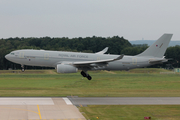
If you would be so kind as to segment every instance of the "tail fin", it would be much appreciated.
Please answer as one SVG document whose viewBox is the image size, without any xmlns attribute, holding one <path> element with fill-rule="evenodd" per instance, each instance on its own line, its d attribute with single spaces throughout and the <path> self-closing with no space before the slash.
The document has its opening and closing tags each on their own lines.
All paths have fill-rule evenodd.
<svg viewBox="0 0 180 120">
<path fill-rule="evenodd" d="M 162 58 L 163 57 L 168 46 L 173 34 L 165 34 L 163 35 L 152 45 L 143 52 L 140 54 L 136 56 L 146 56 L 157 57 Z"/>
</svg>

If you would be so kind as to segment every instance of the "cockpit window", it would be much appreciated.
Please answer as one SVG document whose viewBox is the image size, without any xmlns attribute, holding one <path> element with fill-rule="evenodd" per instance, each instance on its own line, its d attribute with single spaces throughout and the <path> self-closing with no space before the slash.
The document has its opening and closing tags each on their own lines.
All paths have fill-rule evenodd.
<svg viewBox="0 0 180 120">
<path fill-rule="evenodd" d="M 12 55 L 14 55 L 14 53 L 9 53 Z"/>
</svg>

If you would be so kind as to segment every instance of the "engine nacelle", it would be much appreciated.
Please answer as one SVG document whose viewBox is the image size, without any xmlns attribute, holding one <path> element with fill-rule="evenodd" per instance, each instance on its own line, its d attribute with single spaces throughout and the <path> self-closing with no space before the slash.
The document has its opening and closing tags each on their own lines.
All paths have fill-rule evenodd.
<svg viewBox="0 0 180 120">
<path fill-rule="evenodd" d="M 76 67 L 69 65 L 60 64 L 58 65 L 57 66 L 57 73 L 76 73 L 78 70 Z"/>
</svg>

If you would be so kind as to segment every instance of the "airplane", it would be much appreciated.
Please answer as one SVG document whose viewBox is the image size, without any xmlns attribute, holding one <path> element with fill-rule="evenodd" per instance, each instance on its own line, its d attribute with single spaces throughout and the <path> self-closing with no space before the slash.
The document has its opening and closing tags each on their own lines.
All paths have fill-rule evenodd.
<svg viewBox="0 0 180 120">
<path fill-rule="evenodd" d="M 20 50 L 16 50 L 11 52 L 5 56 L 6 59 L 12 62 L 19 64 L 21 64 L 22 70 L 23 72 L 24 70 L 24 65 L 33 66 L 37 66 L 54 67 L 57 71 L 57 73 L 75 73 L 79 70 L 82 70 L 81 75 L 89 80 L 93 79 L 92 78 L 88 73 L 87 71 L 92 70 L 127 70 L 137 68 L 146 67 L 152 65 L 161 63 L 169 61 L 166 59 L 164 55 L 167 48 L 171 39 L 173 34 L 163 34 L 156 42 L 149 47 L 143 52 L 137 55 L 133 56 L 123 55 L 125 54 L 118 55 L 104 54 L 107 52 L 108 48 L 109 47 L 107 47 L 101 51 L 96 53 L 92 53 L 70 52 L 60 51 L 38 50 L 26 49 Z"/>
</svg>

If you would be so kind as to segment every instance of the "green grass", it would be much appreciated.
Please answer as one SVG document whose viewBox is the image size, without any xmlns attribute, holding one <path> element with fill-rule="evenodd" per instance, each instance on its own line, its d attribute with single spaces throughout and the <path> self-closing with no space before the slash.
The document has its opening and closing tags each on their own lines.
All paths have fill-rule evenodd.
<svg viewBox="0 0 180 120">
<path fill-rule="evenodd" d="M 28 70 L 23 73 L 18 70 L 14 71 L 0 71 L 0 96 L 53 96 L 70 96 L 91 97 L 95 96 L 132 97 L 180 97 L 180 74 L 160 74 L 160 72 L 171 72 L 163 69 L 134 69 L 136 70 L 124 71 L 100 71 L 88 72 L 94 78 L 90 81 L 89 81 L 81 76 L 79 72 L 72 74 L 58 74 L 53 70 Z M 162 105 L 164 106 L 156 105 L 110 105 L 112 106 L 106 105 L 92 105 L 85 107 L 79 107 L 80 110 L 87 119 L 93 120 L 97 120 L 96 116 L 99 117 L 99 120 L 143 120 L 145 116 L 151 116 L 153 120 L 179 120 L 180 116 L 180 105 Z"/>
<path fill-rule="evenodd" d="M 166 70 L 160 69 L 136 69 L 131 71 L 115 71 L 111 72 L 103 71 L 97 71 L 89 72 L 93 79 L 89 81 L 81 76 L 80 73 L 66 74 L 56 74 L 56 72 L 52 70 L 42 71 L 27 71 L 24 73 L 16 71 L 12 72 L 13 71 L 0 71 L 0 96 L 72 96 L 70 95 L 83 97 L 104 96 L 137 97 L 156 97 L 156 96 L 160 97 L 164 96 L 165 97 L 171 97 L 180 96 L 180 74 L 160 74 L 160 72 L 167 72 Z"/>
<path fill-rule="evenodd" d="M 85 107 L 81 107 L 79 108 L 80 110 L 86 118 L 87 119 L 93 120 L 97 120 L 97 116 L 99 119 L 100 120 L 144 120 L 144 117 L 151 117 L 152 120 L 179 120 L 180 118 L 180 105 L 176 106 L 178 105 L 92 105 Z"/>
</svg>

